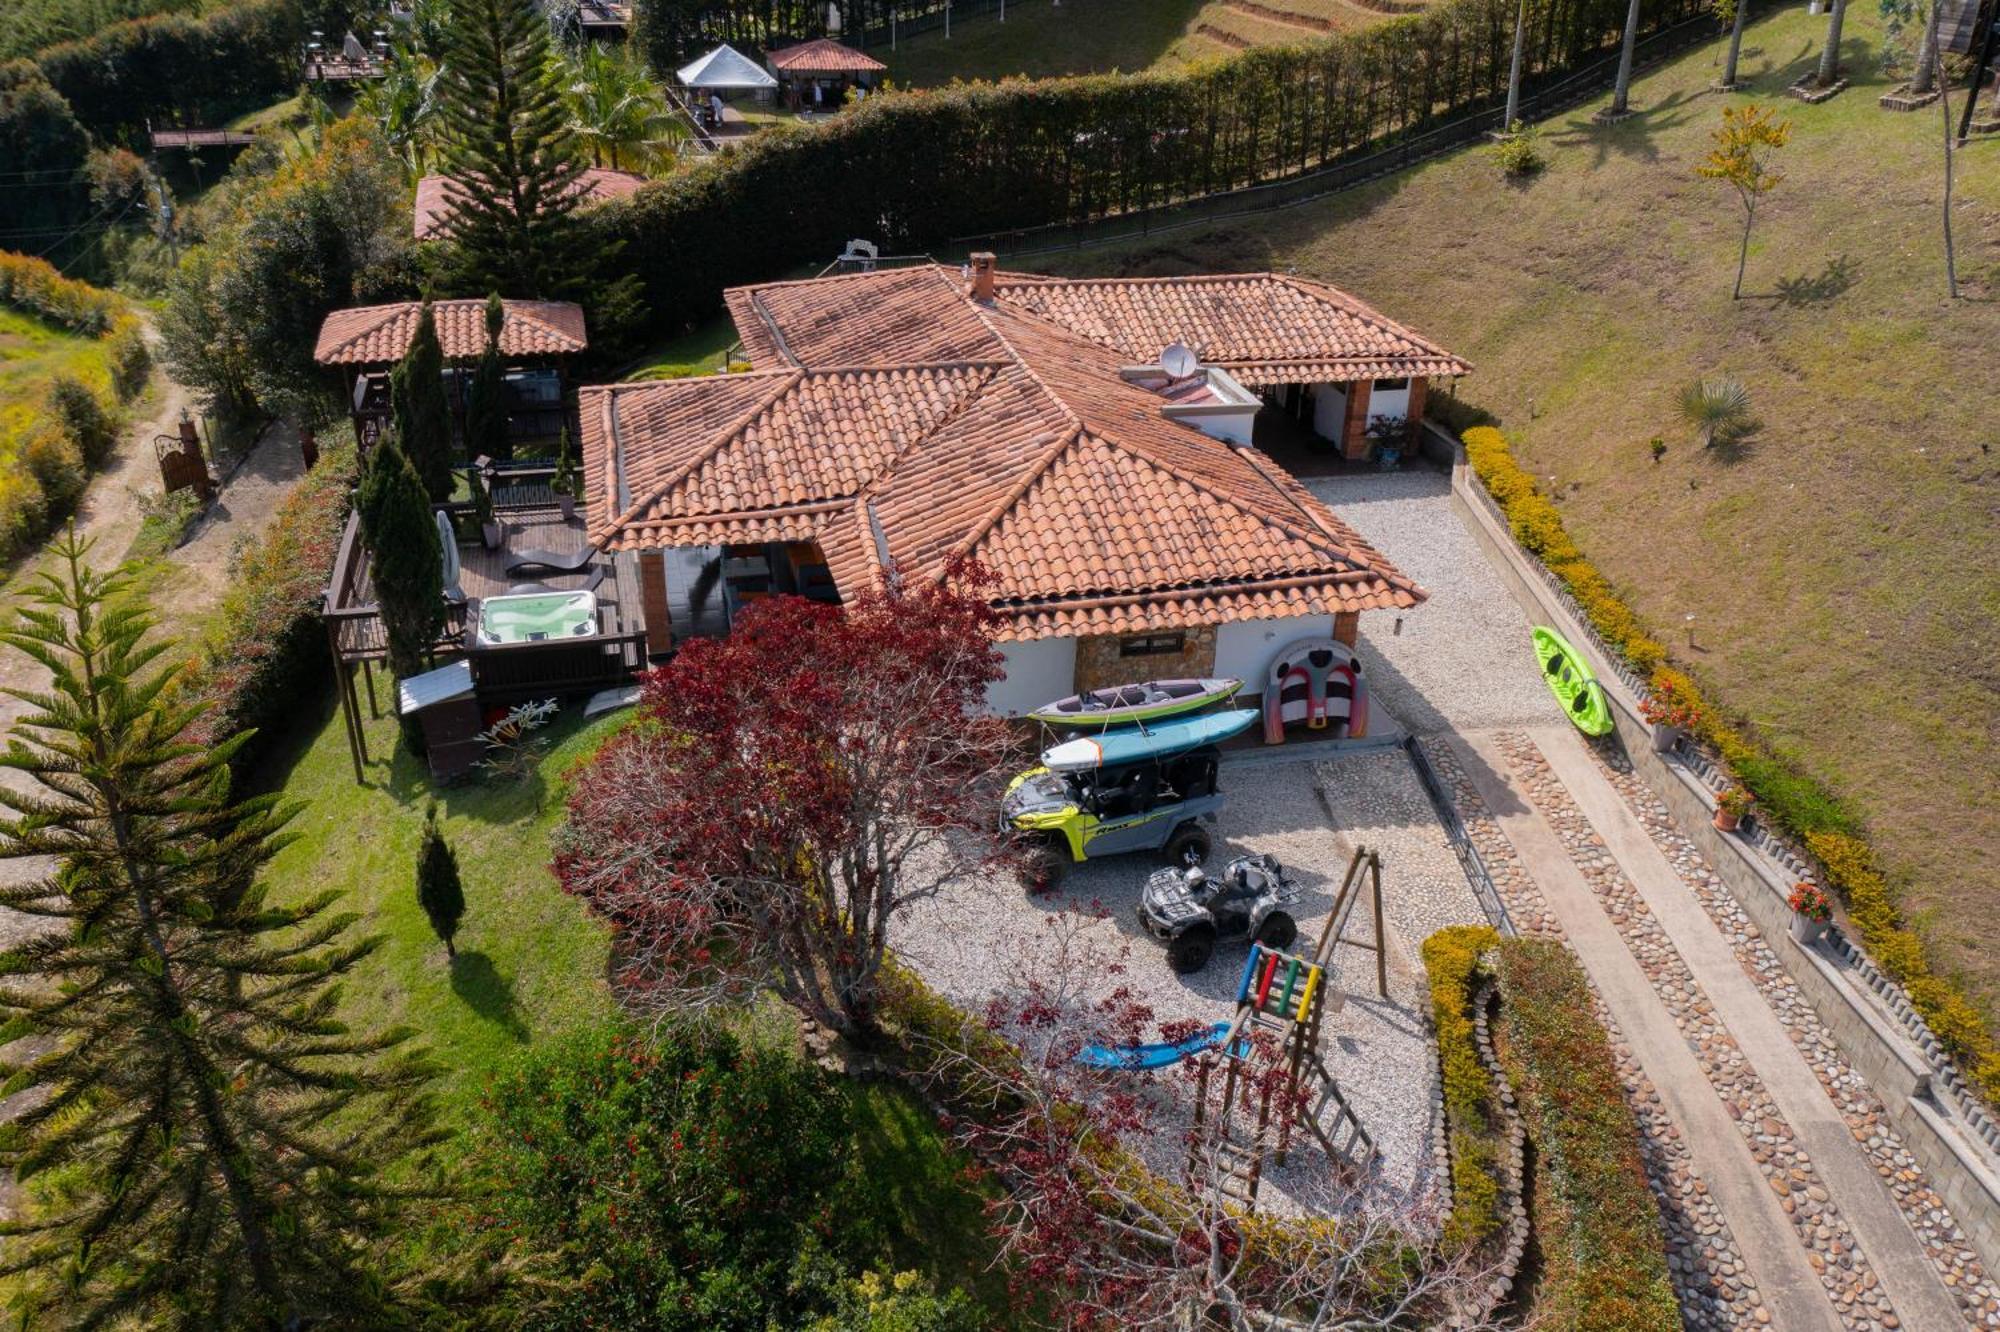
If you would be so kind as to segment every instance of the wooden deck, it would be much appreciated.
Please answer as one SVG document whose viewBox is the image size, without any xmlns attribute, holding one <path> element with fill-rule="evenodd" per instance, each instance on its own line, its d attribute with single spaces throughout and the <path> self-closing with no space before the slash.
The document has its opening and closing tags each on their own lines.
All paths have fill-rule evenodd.
<svg viewBox="0 0 2000 1332">
<path fill-rule="evenodd" d="M 459 584 L 467 599 L 453 607 L 436 649 L 441 655 L 465 652 L 468 616 L 483 598 L 507 594 L 516 584 L 539 583 L 556 591 L 581 587 L 590 575 L 528 574 L 510 578 L 505 566 L 521 552 L 534 549 L 560 554 L 582 551 L 588 545 L 582 513 L 566 521 L 554 504 L 495 509 L 503 530 L 502 547 L 489 551 L 478 541 L 458 544 L 461 569 Z M 325 614 L 339 658 L 345 663 L 384 660 L 387 640 L 375 604 L 369 554 L 360 536 L 358 516 L 350 516 L 327 595 Z M 644 668 L 642 600 L 635 556 L 626 553 L 598 558 L 608 572 L 597 588 L 600 643 L 625 640 L 627 669 Z M 546 498 L 545 483 L 533 486 Z"/>
</svg>

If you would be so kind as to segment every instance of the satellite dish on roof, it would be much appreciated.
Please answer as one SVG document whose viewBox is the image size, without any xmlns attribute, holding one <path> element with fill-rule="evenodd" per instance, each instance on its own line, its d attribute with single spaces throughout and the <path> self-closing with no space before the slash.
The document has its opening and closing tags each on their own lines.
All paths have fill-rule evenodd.
<svg viewBox="0 0 2000 1332">
<path fill-rule="evenodd" d="M 1160 352 L 1160 366 L 1174 379 L 1188 378 L 1199 371 L 1200 363 L 1195 353 L 1183 343 L 1173 342 Z"/>
</svg>

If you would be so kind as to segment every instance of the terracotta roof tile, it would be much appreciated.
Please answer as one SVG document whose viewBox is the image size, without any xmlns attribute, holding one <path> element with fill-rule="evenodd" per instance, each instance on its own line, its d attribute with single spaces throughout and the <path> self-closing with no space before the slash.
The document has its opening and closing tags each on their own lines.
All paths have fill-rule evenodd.
<svg viewBox="0 0 2000 1332">
<path fill-rule="evenodd" d="M 834 73 L 887 71 L 886 65 L 859 51 L 827 38 L 818 38 L 768 52 L 767 60 L 772 68 L 785 73 Z"/>
<path fill-rule="evenodd" d="M 585 470 L 591 486 L 606 493 L 592 538 L 612 549 L 816 538 L 839 585 L 850 594 L 894 567 L 906 576 L 942 577 L 955 558 L 968 555 L 996 572 L 995 603 L 1008 617 L 1001 638 L 1136 632 L 1232 620 L 1416 605 L 1426 594 L 1257 449 L 1229 446 L 1161 413 L 1164 399 L 1117 373 L 1136 357 L 1007 298 L 985 308 L 969 300 L 957 275 L 936 266 L 733 290 L 727 296 L 756 373 L 583 390 Z M 1288 348 L 1275 331 L 1265 336 L 1294 362 L 1320 353 L 1310 327 Z M 1248 292 L 1300 294 L 1289 279 L 1235 278 Z M 1367 336 L 1385 340 L 1404 332 L 1384 322 Z M 1434 360 L 1463 365 L 1425 344 Z M 1300 295 L 1323 313 L 1319 295 Z"/>
<path fill-rule="evenodd" d="M 456 181 L 441 175 L 427 175 L 420 179 L 416 189 L 413 213 L 413 233 L 416 240 L 429 240 L 445 234 L 461 194 Z M 577 179 L 573 192 L 581 196 L 582 206 L 590 206 L 630 196 L 650 182 L 646 176 L 613 169 L 592 167 L 584 170 Z"/>
<path fill-rule="evenodd" d="M 1337 289 L 1300 279 L 1269 273 L 1187 278 L 1054 280 L 1007 276 L 996 281 L 998 300 L 1036 315 L 1117 353 L 1131 363 L 1153 364 L 1164 347 L 1178 341 L 1192 348 L 1204 363 L 1229 367 L 1245 385 L 1467 373 L 1471 367 L 1426 339 Z M 1302 368 L 1309 372 L 1281 379 L 1257 366 Z"/>
<path fill-rule="evenodd" d="M 320 365 L 380 365 L 401 360 L 416 332 L 422 303 L 413 301 L 335 311 L 325 317 L 313 357 Z M 503 320 L 499 347 L 506 356 L 568 355 L 586 350 L 588 342 L 582 307 L 568 302 L 503 300 Z M 447 360 L 469 360 L 483 354 L 486 339 L 484 299 L 435 301 L 431 307 L 442 351 Z"/>
</svg>

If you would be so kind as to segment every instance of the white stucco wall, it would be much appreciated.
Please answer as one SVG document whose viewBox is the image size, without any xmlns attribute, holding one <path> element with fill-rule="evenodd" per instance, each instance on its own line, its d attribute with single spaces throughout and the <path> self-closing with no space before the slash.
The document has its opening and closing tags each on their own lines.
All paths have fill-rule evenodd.
<svg viewBox="0 0 2000 1332">
<path fill-rule="evenodd" d="M 1281 648 L 1301 638 L 1332 636 L 1333 615 L 1320 615 L 1233 622 L 1217 627 L 1215 673 L 1218 677 L 1232 677 L 1244 680 L 1244 693 L 1262 693 L 1270 662 Z"/>
<path fill-rule="evenodd" d="M 987 705 L 991 711 L 1004 716 L 1019 716 L 1045 704 L 1074 693 L 1076 642 L 1071 638 L 1052 638 L 999 644 L 1006 667 L 1007 677 L 989 687 Z"/>
<path fill-rule="evenodd" d="M 1345 391 L 1339 385 L 1332 383 L 1320 383 L 1313 386 L 1314 402 L 1312 427 L 1315 433 L 1325 439 L 1336 441 L 1341 439 L 1346 403 Z"/>
<path fill-rule="evenodd" d="M 1378 386 L 1373 387 L 1368 405 L 1368 419 L 1371 424 L 1378 419 L 1386 417 L 1392 418 L 1408 416 L 1409 390 L 1407 382 L 1401 388 L 1389 389 Z"/>
<path fill-rule="evenodd" d="M 1187 423 L 1194 425 L 1205 434 L 1228 443 L 1244 446 L 1251 445 L 1257 407 L 1251 406 L 1225 414 L 1221 413 L 1186 417 Z"/>
</svg>

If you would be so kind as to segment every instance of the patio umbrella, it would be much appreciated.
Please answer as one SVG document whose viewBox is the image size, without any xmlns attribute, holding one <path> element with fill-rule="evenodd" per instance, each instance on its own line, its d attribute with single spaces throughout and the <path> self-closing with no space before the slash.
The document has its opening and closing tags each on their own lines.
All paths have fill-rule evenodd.
<svg viewBox="0 0 2000 1332">
<path fill-rule="evenodd" d="M 444 594 L 449 601 L 462 601 L 466 597 L 460 586 L 461 567 L 455 532 L 448 514 L 440 510 L 434 516 L 439 532 L 441 546 L 442 578 Z"/>
</svg>

